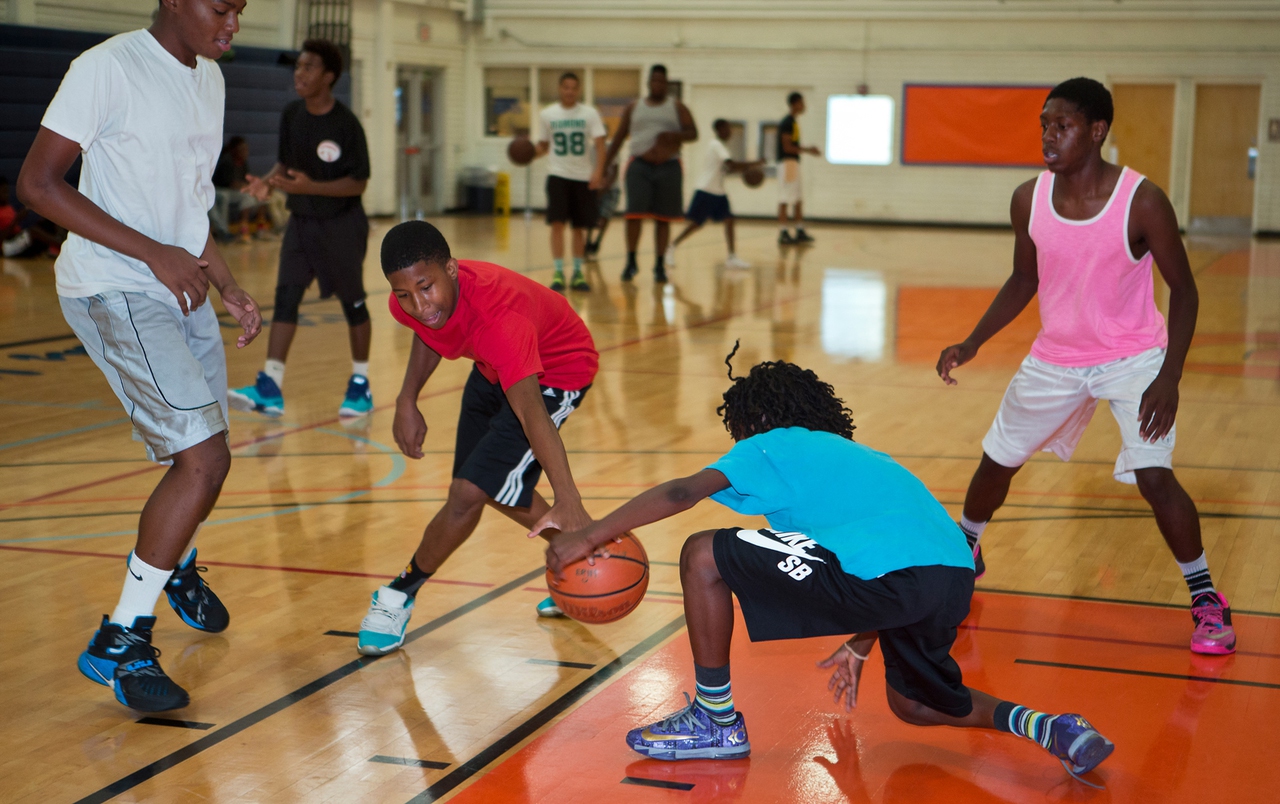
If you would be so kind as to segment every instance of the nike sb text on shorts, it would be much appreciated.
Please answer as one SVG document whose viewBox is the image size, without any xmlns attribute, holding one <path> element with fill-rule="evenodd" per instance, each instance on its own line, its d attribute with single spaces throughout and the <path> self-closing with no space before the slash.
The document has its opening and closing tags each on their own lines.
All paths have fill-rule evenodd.
<svg viewBox="0 0 1280 804">
<path fill-rule="evenodd" d="M 999 465 L 1018 468 L 1037 451 L 1050 451 L 1064 461 L 1069 460 L 1094 412 L 1099 400 L 1107 400 L 1121 432 L 1122 446 L 1113 473 L 1119 482 L 1136 483 L 1134 470 L 1155 467 L 1172 468 L 1172 455 L 1176 438 L 1176 426 L 1156 442 L 1146 442 L 1141 438 L 1138 416 L 1142 396 L 1163 366 L 1165 350 L 1158 347 L 1130 357 L 1088 367 L 1062 367 L 1028 356 L 1012 379 L 991 427 L 983 441 L 983 451 Z"/>
<path fill-rule="evenodd" d="M 801 533 L 727 528 L 713 534 L 713 551 L 719 573 L 739 601 L 751 641 L 762 641 L 842 635 L 878 630 L 888 685 L 903 696 L 951 716 L 964 717 L 972 710 L 971 696 L 963 683 L 960 669 L 949 653 L 959 625 L 968 614 L 974 583 L 973 569 L 942 566 L 910 567 L 867 580 L 843 572 L 838 557 Z"/>
<path fill-rule="evenodd" d="M 490 383 L 474 366 L 464 389 L 457 431 L 453 477 L 469 480 L 499 504 L 522 508 L 529 508 L 542 469 L 535 457 L 519 420 L 498 383 Z M 580 403 L 589 387 L 572 391 L 540 386 L 543 401 L 554 425 L 559 428 Z"/>
<path fill-rule="evenodd" d="M 218 322 L 210 299 L 185 317 L 179 309 L 140 293 L 113 291 L 82 298 L 59 297 L 64 316 L 95 364 L 101 370 L 133 423 L 135 440 L 143 442 L 151 459 L 159 462 L 227 430 L 227 387 L 225 354 Z"/>
</svg>

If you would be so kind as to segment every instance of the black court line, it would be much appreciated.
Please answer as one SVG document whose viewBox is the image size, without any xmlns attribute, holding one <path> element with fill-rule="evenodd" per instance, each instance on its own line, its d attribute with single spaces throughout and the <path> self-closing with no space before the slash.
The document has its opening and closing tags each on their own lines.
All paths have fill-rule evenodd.
<svg viewBox="0 0 1280 804">
<path fill-rule="evenodd" d="M 425 768 L 436 770 L 442 770 L 450 767 L 450 763 L 444 762 L 411 758 L 392 757 L 381 755 L 375 755 L 368 760 L 371 762 Z"/>
<path fill-rule="evenodd" d="M 78 800 L 75 804 L 100 804 L 227 740 L 248 728 L 326 688 L 384 657 L 380 656 L 362 656 L 189 744 Z M 545 574 L 545 567 L 539 567 L 456 608 L 408 633 L 405 640 L 407 644 L 463 616 Z"/>
<path fill-rule="evenodd" d="M 606 681 L 685 626 L 685 618 L 683 614 L 601 668 L 525 721 L 409 801 L 408 804 L 423 804 L 436 801 L 483 770 L 493 762 L 600 686 Z"/>
<path fill-rule="evenodd" d="M 688 791 L 693 789 L 695 785 L 691 783 L 658 780 L 627 776 L 620 783 L 625 784 L 650 787 L 655 788 Z"/>
<path fill-rule="evenodd" d="M 596 665 L 592 663 L 577 662 L 531 658 L 525 663 L 562 667 L 581 669 L 593 669 Z"/>
<path fill-rule="evenodd" d="M 1204 682 L 1228 685 L 1253 687 L 1269 689 L 1280 689 L 1280 684 L 1256 681 L 1210 677 L 1193 675 L 1128 669 L 1033 660 L 1019 658 L 1014 660 L 1016 664 L 1021 664 L 1107 673 Z"/>
<path fill-rule="evenodd" d="M 328 630 L 322 635 L 331 636 L 345 637 L 354 638 L 359 636 L 358 632 L 338 630 Z"/>
<path fill-rule="evenodd" d="M 206 731 L 207 730 L 213 728 L 216 724 L 192 721 L 152 717 L 148 716 L 135 721 L 140 724 L 165 726 Z"/>
<path fill-rule="evenodd" d="M 6 349 L 39 344 L 47 343 L 76 338 L 75 333 L 68 333 L 64 335 L 58 335 L 5 343 L 0 343 L 0 349 Z"/>
<path fill-rule="evenodd" d="M 992 588 L 983 586 L 975 586 L 975 592 L 1053 599 L 1138 606 L 1189 611 L 1189 605 L 1172 603 L 1160 603 L 1135 600 L 1074 595 Z M 1280 613 L 1251 610 L 1244 610 L 1232 608 L 1232 613 L 1263 617 L 1280 618 Z"/>
</svg>

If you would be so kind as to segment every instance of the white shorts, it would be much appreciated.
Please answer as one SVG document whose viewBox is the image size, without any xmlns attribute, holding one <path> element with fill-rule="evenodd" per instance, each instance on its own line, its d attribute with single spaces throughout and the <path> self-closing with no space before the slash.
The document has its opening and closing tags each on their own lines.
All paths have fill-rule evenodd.
<svg viewBox="0 0 1280 804">
<path fill-rule="evenodd" d="M 1020 467 L 1037 451 L 1050 451 L 1064 461 L 1069 460 L 1095 410 L 1098 400 L 1107 400 L 1122 434 L 1122 446 L 1113 473 L 1118 482 L 1136 484 L 1134 470 L 1155 467 L 1172 468 L 1172 454 L 1175 443 L 1176 426 L 1155 443 L 1142 440 L 1138 416 L 1141 398 L 1163 365 L 1165 349 L 1154 348 L 1137 355 L 1090 367 L 1062 367 L 1028 356 L 1010 383 L 991 428 L 983 440 L 983 450 L 994 462 L 1007 467 Z"/>
<path fill-rule="evenodd" d="M 112 291 L 84 298 L 59 297 L 64 316 L 133 421 L 134 439 L 144 442 L 150 459 L 159 462 L 227 430 L 226 361 L 218 321 L 209 299 L 185 318 L 180 310 L 140 293 Z"/>
<path fill-rule="evenodd" d="M 793 204 L 802 202 L 803 198 L 800 164 L 798 159 L 783 159 L 778 166 L 779 204 Z"/>
</svg>

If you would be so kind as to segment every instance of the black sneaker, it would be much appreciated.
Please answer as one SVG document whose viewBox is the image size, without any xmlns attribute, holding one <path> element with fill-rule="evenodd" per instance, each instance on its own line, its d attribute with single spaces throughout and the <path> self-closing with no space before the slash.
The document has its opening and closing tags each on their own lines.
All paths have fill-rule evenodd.
<svg viewBox="0 0 1280 804">
<path fill-rule="evenodd" d="M 573 290 L 580 291 L 590 291 L 590 286 L 585 277 L 581 272 L 574 272 L 570 282 L 570 286 Z"/>
<path fill-rule="evenodd" d="M 654 266 L 654 280 L 656 284 L 666 284 L 668 281 L 664 266 L 659 264 Z"/>
<path fill-rule="evenodd" d="M 796 234 L 793 239 L 793 242 L 797 244 L 809 244 L 814 242 L 814 238 L 802 229 L 797 229 Z"/>
<path fill-rule="evenodd" d="M 599 249 L 599 245 L 589 241 L 584 244 L 584 257 L 593 258 L 598 254 Z"/>
<path fill-rule="evenodd" d="M 229 623 L 229 613 L 216 595 L 200 576 L 208 568 L 195 565 L 196 551 L 193 551 L 187 562 L 178 566 L 165 587 L 165 592 L 171 606 L 186 624 L 201 631 L 217 633 L 226 629 Z"/>
<path fill-rule="evenodd" d="M 622 282 L 630 282 L 638 272 L 638 266 L 632 262 L 628 262 L 621 275 Z"/>
<path fill-rule="evenodd" d="M 158 712 L 182 708 L 189 704 L 189 694 L 165 675 L 158 663 L 159 650 L 151 645 L 152 629 L 155 622 L 155 616 L 138 617 L 129 629 L 113 622 L 105 614 L 99 629 L 77 661 L 78 669 L 92 681 L 113 688 L 117 701 L 130 708 L 144 712 Z"/>
<path fill-rule="evenodd" d="M 556 270 L 549 288 L 555 291 L 562 291 L 565 287 L 564 276 L 562 271 Z"/>
<path fill-rule="evenodd" d="M 961 529 L 964 534 L 969 547 L 973 554 L 973 558 L 975 566 L 975 580 L 982 578 L 985 573 L 985 565 L 980 544 L 978 539 L 967 532 L 962 527 Z"/>
<path fill-rule="evenodd" d="M 779 233 L 778 244 L 781 245 L 793 245 L 798 242 L 788 231 L 784 230 Z"/>
</svg>

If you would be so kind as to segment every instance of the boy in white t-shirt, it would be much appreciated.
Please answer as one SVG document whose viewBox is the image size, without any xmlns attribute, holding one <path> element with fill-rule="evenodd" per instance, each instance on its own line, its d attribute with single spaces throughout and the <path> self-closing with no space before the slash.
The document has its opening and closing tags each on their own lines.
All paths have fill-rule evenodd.
<svg viewBox="0 0 1280 804">
<path fill-rule="evenodd" d="M 728 256 L 724 264 L 731 268 L 747 268 L 750 264 L 737 256 L 735 250 L 734 223 L 728 198 L 724 188 L 724 179 L 726 175 L 763 165 L 763 161 L 749 162 L 734 161 L 726 145 L 731 136 L 732 130 L 727 120 L 717 118 L 712 125 L 717 137 L 709 145 L 702 175 L 685 217 L 690 221 L 685 229 L 673 242 L 667 252 L 664 261 L 667 266 L 675 266 L 674 248 L 703 226 L 708 219 L 717 222 L 723 221 L 728 250 Z"/>
<path fill-rule="evenodd" d="M 261 330 L 259 306 L 234 280 L 211 235 L 207 213 L 216 198 L 211 178 L 222 143 L 225 88 L 215 60 L 229 49 L 245 0 L 216 0 L 206 3 L 161 0 L 152 27 L 115 36 L 82 54 L 72 64 L 46 114 L 19 176 L 17 191 L 28 207 L 70 231 L 55 267 L 58 293 L 64 316 L 130 415 L 136 439 L 143 441 L 152 460 L 171 465 L 144 507 L 119 602 L 79 658 L 78 667 L 89 679 L 112 688 L 120 703 L 140 711 L 163 711 L 187 706 L 189 695 L 161 671 L 151 639 L 155 604 L 162 590 L 185 623 L 206 632 L 222 632 L 230 618 L 224 606 L 201 579 L 195 561 L 194 537 L 216 502 L 231 462 L 227 441 L 225 352 L 216 315 L 206 297 L 210 282 L 218 289 L 224 306 L 243 328 L 237 344 L 245 347 Z M 65 173 L 82 153 L 84 158 L 78 190 L 64 182 Z"/>
<path fill-rule="evenodd" d="M 540 111 L 537 156 L 549 155 L 548 164 L 546 219 L 551 228 L 551 249 L 554 262 L 552 290 L 564 289 L 564 223 L 569 222 L 573 231 L 573 272 L 570 285 L 574 290 L 590 290 L 582 271 L 587 230 L 596 225 L 599 213 L 596 192 L 603 184 L 606 129 L 597 110 L 591 106 L 579 103 L 580 87 L 577 75 L 566 71 L 559 80 L 559 102 Z"/>
</svg>

